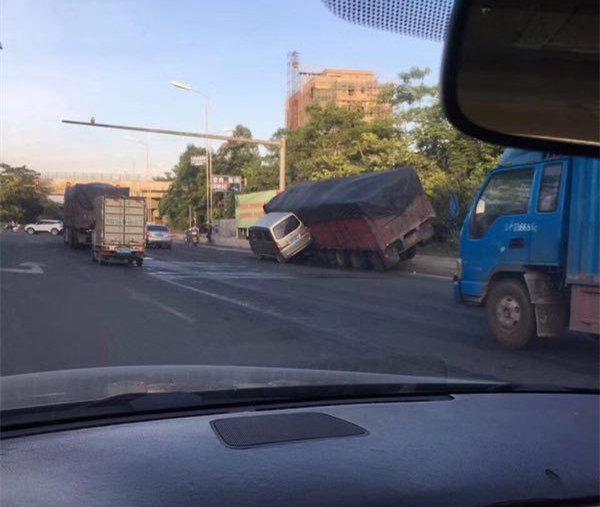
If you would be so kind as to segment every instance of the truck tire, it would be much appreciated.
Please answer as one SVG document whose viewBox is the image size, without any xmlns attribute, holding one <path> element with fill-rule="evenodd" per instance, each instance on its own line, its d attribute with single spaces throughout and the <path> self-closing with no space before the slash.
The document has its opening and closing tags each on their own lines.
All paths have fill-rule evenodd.
<svg viewBox="0 0 600 507">
<path fill-rule="evenodd" d="M 362 252 L 359 252 L 354 251 L 350 252 L 350 262 L 353 268 L 356 269 L 364 269 L 365 265 L 365 258 Z"/>
<path fill-rule="evenodd" d="M 505 279 L 493 284 L 486 299 L 485 308 L 488 324 L 493 334 L 499 343 L 508 348 L 515 350 L 524 348 L 535 336 L 536 328 L 534 308 L 530 301 L 526 287 L 522 282 L 512 279 Z"/>
<path fill-rule="evenodd" d="M 345 251 L 340 250 L 335 252 L 336 263 L 339 268 L 347 268 L 349 264 L 349 260 L 348 255 Z"/>
<path fill-rule="evenodd" d="M 417 246 L 413 246 L 405 250 L 399 254 L 400 261 L 404 261 L 412 259 L 416 254 L 417 250 Z"/>
<path fill-rule="evenodd" d="M 386 271 L 386 265 L 385 261 L 379 252 L 373 251 L 374 252 L 369 252 L 368 257 L 369 263 L 371 267 L 374 271 L 381 272 Z"/>
<path fill-rule="evenodd" d="M 140 267 L 143 265 L 143 259 L 136 259 L 136 261 L 135 261 L 137 266 Z"/>
</svg>

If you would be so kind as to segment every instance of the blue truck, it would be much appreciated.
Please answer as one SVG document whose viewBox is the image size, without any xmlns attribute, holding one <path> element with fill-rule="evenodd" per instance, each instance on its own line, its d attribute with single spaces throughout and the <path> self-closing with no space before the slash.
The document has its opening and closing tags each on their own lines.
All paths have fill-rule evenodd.
<svg viewBox="0 0 600 507">
<path fill-rule="evenodd" d="M 483 305 L 490 329 L 498 341 L 509 348 L 518 349 L 524 347 L 535 337 L 561 336 L 566 329 L 593 334 L 600 334 L 600 257 L 600 166 L 599 159 L 561 156 L 555 154 L 509 149 L 503 155 L 500 166 L 489 174 L 472 202 L 461 232 L 461 251 L 454 283 L 454 293 L 456 301 Z"/>
</svg>

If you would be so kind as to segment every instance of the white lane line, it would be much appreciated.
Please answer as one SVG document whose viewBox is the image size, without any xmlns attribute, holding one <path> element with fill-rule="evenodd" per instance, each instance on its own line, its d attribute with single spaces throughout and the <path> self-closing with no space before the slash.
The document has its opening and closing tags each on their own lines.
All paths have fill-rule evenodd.
<svg viewBox="0 0 600 507">
<path fill-rule="evenodd" d="M 20 264 L 19 263 L 19 268 L 0 268 L 0 271 L 7 272 L 15 273 L 32 274 L 43 274 L 44 272 L 40 265 L 40 264 L 32 262 L 25 262 Z"/>
<path fill-rule="evenodd" d="M 131 293 L 131 298 L 139 301 L 148 303 L 153 305 L 172 315 L 181 319 L 191 324 L 195 322 L 195 319 L 191 317 L 180 312 L 174 308 L 151 298 L 143 294 L 137 293 L 133 291 Z"/>
<path fill-rule="evenodd" d="M 297 319 L 285 315 L 279 312 L 254 305 L 245 301 L 202 289 L 177 282 L 170 278 L 157 276 L 160 280 L 178 287 L 192 291 L 202 295 L 235 305 L 244 309 L 268 315 L 280 319 L 297 322 Z"/>
</svg>

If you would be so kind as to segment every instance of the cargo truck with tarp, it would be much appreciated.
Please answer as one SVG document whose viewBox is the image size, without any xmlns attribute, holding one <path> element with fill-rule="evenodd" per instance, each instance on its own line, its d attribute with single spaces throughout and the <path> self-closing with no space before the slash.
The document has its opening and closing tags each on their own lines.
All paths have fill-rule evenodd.
<svg viewBox="0 0 600 507">
<path fill-rule="evenodd" d="M 310 230 L 312 241 L 305 252 L 317 255 L 324 262 L 342 267 L 369 268 L 380 270 L 388 269 L 413 256 L 418 245 L 430 239 L 433 235 L 432 221 L 435 215 L 431 202 L 425 193 L 419 178 L 415 171 L 409 168 L 400 168 L 393 170 L 319 182 L 307 182 L 296 185 L 277 195 L 265 205 L 265 213 L 282 212 L 292 213 Z"/>
</svg>

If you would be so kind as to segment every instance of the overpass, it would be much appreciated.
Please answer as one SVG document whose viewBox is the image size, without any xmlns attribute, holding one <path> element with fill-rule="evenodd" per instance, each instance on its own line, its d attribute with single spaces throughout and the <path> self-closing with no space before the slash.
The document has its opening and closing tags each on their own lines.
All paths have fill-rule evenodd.
<svg viewBox="0 0 600 507">
<path fill-rule="evenodd" d="M 164 197 L 171 185 L 171 182 L 165 181 L 154 181 L 150 179 L 145 179 L 141 174 L 99 173 L 73 172 L 59 172 L 55 173 L 41 173 L 42 184 L 50 190 L 50 198 L 56 202 L 62 203 L 64 199 L 64 194 L 66 187 L 81 183 L 105 183 L 125 188 L 129 188 L 131 196 L 144 197 L 146 200 L 148 212 L 147 221 L 152 222 L 160 219 L 158 208 L 161 199 Z"/>
</svg>

